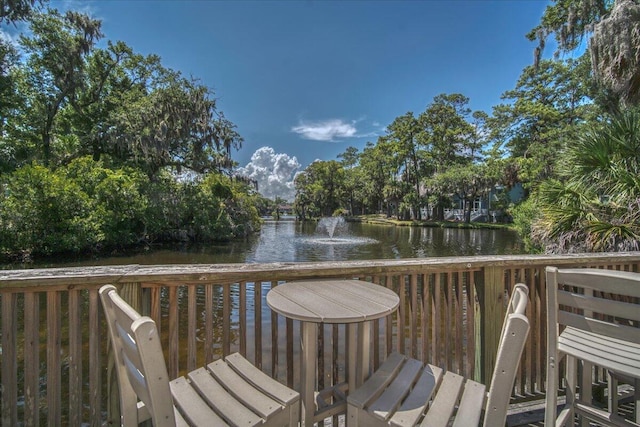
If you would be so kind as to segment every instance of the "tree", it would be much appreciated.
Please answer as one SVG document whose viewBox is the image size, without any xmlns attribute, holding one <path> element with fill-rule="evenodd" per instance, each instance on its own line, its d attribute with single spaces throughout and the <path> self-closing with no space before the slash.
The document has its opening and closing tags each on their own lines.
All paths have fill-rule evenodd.
<svg viewBox="0 0 640 427">
<path fill-rule="evenodd" d="M 433 158 L 435 166 L 435 172 L 441 172 L 449 166 L 460 163 L 466 163 L 470 160 L 469 156 L 472 128 L 467 120 L 472 111 L 468 107 L 469 98 L 461 94 L 442 94 L 435 96 L 433 101 L 419 117 L 420 123 L 424 130 L 421 143 L 428 146 Z"/>
<path fill-rule="evenodd" d="M 46 0 L 3 0 L 0 4 L 0 24 L 4 21 L 11 23 L 15 23 L 17 21 L 23 20 L 28 18 L 32 12 L 33 8 L 37 3 L 42 4 L 46 2 Z"/>
<path fill-rule="evenodd" d="M 216 109 L 216 101 L 209 89 L 193 79 L 186 79 L 179 73 L 162 67 L 155 57 L 145 59 L 141 68 L 134 68 L 150 76 L 144 92 L 132 91 L 125 98 L 110 114 L 107 130 L 108 146 L 113 154 L 120 160 L 144 169 L 150 177 L 155 176 L 163 167 L 173 167 L 179 172 L 184 168 L 200 173 L 230 171 L 234 164 L 231 159 L 231 149 L 239 149 L 243 141 L 234 124 L 226 118 L 222 112 Z"/>
<path fill-rule="evenodd" d="M 311 164 L 301 173 L 297 175 L 294 181 L 296 189 L 296 200 L 295 205 L 298 210 L 298 215 L 302 218 L 317 216 L 332 216 L 334 212 L 340 208 L 344 190 L 344 171 L 341 164 L 336 161 L 316 161 Z"/>
<path fill-rule="evenodd" d="M 518 160 L 519 178 L 526 183 L 537 183 L 553 175 L 558 151 L 562 149 L 565 142 L 574 138 L 581 123 L 591 118 L 593 109 L 589 103 L 585 58 L 581 60 L 556 61 L 542 60 L 538 67 L 529 66 L 524 69 L 513 90 L 506 91 L 501 98 L 509 102 L 494 106 L 492 118 L 487 119 L 494 145 L 494 150 L 505 150 L 510 157 Z"/>
<path fill-rule="evenodd" d="M 561 164 L 559 180 L 549 180 L 542 185 L 539 192 L 539 204 L 543 216 L 534 224 L 533 235 L 550 252 L 639 250 L 640 244 L 640 111 L 636 108 L 607 119 L 602 123 L 595 123 L 579 135 L 574 145 L 569 148 Z"/>
<path fill-rule="evenodd" d="M 422 177 L 420 172 L 421 158 L 423 157 L 420 152 L 419 141 L 421 130 L 419 121 L 411 112 L 407 112 L 405 115 L 397 117 L 387 128 L 386 141 L 392 145 L 397 157 L 397 163 L 398 175 L 401 176 L 411 194 L 406 195 L 411 214 L 414 219 L 420 219 L 420 185 Z M 395 197 L 399 199 L 405 196 L 398 186 L 393 187 L 397 190 Z"/>
<path fill-rule="evenodd" d="M 596 25 L 590 43 L 591 58 L 596 81 L 619 98 L 623 105 L 637 105 L 640 101 L 640 5 L 634 0 L 618 0 L 609 14 Z"/>
<path fill-rule="evenodd" d="M 51 145 L 56 143 L 54 131 L 60 112 L 74 101 L 80 88 L 84 85 L 85 60 L 97 40 L 101 39 L 100 22 L 80 13 L 69 11 L 63 16 L 54 9 L 45 14 L 41 13 L 35 14 L 31 20 L 32 36 L 20 36 L 21 44 L 27 55 L 23 78 L 23 90 L 26 95 L 24 109 L 16 119 L 23 121 L 22 126 L 15 126 L 17 130 L 25 129 L 16 136 L 30 139 L 39 149 L 39 157 L 46 166 L 51 162 L 55 147 Z"/>
<path fill-rule="evenodd" d="M 346 206 L 349 206 L 349 215 L 354 215 L 356 211 L 356 203 L 363 207 L 364 189 L 364 184 L 366 179 L 362 172 L 362 168 L 358 165 L 360 156 L 358 150 L 354 147 L 348 147 L 345 152 L 338 155 L 338 158 L 342 159 L 341 163 L 344 173 L 344 191 Z"/>
<path fill-rule="evenodd" d="M 539 42 L 535 55 L 535 66 L 539 63 L 547 38 L 554 33 L 557 45 L 556 55 L 563 52 L 570 52 L 576 49 L 584 39 L 589 36 L 589 49 L 594 77 L 601 83 L 605 90 L 610 91 L 614 99 L 620 100 L 623 104 L 634 105 L 640 102 L 640 6 L 637 0 L 553 0 L 553 4 L 547 7 L 539 24 L 527 34 L 528 38 Z"/>
<path fill-rule="evenodd" d="M 419 117 L 420 124 L 424 131 L 420 134 L 421 142 L 427 149 L 429 161 L 425 161 L 423 167 L 428 168 L 423 176 L 433 176 L 445 172 L 450 166 L 469 164 L 472 160 L 472 154 L 476 148 L 473 136 L 474 129 L 468 121 L 471 111 L 468 107 L 469 98 L 461 94 L 442 94 L 435 96 L 433 101 Z M 434 218 L 439 219 L 444 219 L 444 209 L 449 203 L 449 195 L 442 193 L 438 193 L 440 186 L 427 185 L 427 190 L 433 193 L 434 205 Z"/>
<path fill-rule="evenodd" d="M 385 211 L 390 217 L 392 204 L 396 202 L 393 197 L 394 193 L 388 189 L 393 188 L 398 180 L 397 173 L 397 163 L 396 156 L 393 145 L 389 143 L 386 139 L 381 137 L 376 144 L 368 143 L 362 153 L 360 160 L 360 166 L 362 170 L 362 174 L 366 179 L 364 189 L 364 203 L 368 206 L 370 210 L 377 213 L 381 213 Z"/>
</svg>

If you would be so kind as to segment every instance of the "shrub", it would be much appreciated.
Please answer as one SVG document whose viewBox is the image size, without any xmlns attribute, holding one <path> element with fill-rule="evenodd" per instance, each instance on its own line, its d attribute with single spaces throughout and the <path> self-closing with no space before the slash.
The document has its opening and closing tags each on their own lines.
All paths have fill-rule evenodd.
<svg viewBox="0 0 640 427">
<path fill-rule="evenodd" d="M 76 183 L 42 166 L 31 165 L 22 167 L 9 176 L 4 184 L 4 194 L 0 201 L 0 227 L 2 231 L 2 251 L 12 253 L 30 253 L 47 255 L 59 252 L 79 252 L 95 244 L 99 238 L 99 231 L 92 219 L 92 204 L 89 198 Z"/>
</svg>

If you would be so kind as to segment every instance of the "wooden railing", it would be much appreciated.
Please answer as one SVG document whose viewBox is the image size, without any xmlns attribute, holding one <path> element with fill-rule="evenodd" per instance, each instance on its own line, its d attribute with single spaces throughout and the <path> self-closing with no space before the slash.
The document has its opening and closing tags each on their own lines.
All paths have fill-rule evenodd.
<svg viewBox="0 0 640 427">
<path fill-rule="evenodd" d="M 507 299 L 514 284 L 522 282 L 530 288 L 529 318 L 532 326 L 514 391 L 514 396 L 523 397 L 544 392 L 545 364 L 545 290 L 544 267 L 548 265 L 605 268 L 639 271 L 640 253 L 627 253 L 560 256 L 490 256 L 349 262 L 212 265 L 120 266 L 0 271 L 0 406 L 2 426 L 27 425 L 102 425 L 117 414 L 116 386 L 110 367 L 108 337 L 97 294 L 99 287 L 107 283 L 115 284 L 134 307 L 154 318 L 160 327 L 169 374 L 173 377 L 238 350 L 264 371 L 286 384 L 296 388 L 299 380 L 299 325 L 271 312 L 265 302 L 266 291 L 282 282 L 310 278 L 348 277 L 368 280 L 392 289 L 400 295 L 400 307 L 397 313 L 374 324 L 373 366 L 378 366 L 390 351 L 395 350 L 483 381 L 490 377 Z M 344 380 L 344 330 L 338 326 L 327 325 L 319 332 L 319 387 Z"/>
</svg>

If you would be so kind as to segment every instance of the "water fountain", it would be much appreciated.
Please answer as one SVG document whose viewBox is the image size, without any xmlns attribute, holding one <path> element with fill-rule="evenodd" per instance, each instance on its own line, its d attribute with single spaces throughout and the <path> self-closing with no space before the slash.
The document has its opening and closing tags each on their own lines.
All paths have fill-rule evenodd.
<svg viewBox="0 0 640 427">
<path fill-rule="evenodd" d="M 376 243 L 376 240 L 371 238 L 354 236 L 350 235 L 348 222 L 341 216 L 337 216 L 335 217 L 324 217 L 319 220 L 316 229 L 316 233 L 313 237 L 306 239 L 306 243 L 317 244 L 340 245 L 355 245 L 371 243 Z"/>
<path fill-rule="evenodd" d="M 317 232 L 322 233 L 324 230 L 330 239 L 333 239 L 336 231 L 343 231 L 345 228 L 346 222 L 342 216 L 337 216 L 335 217 L 324 217 L 319 220 L 316 230 Z"/>
</svg>

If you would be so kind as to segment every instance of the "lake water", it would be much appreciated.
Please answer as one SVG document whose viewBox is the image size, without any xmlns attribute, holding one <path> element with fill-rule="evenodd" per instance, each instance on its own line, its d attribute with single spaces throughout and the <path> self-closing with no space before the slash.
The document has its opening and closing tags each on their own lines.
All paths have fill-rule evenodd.
<svg viewBox="0 0 640 427">
<path fill-rule="evenodd" d="M 464 229 L 453 228 L 407 227 L 358 223 L 339 223 L 332 237 L 329 230 L 313 222 L 299 222 L 292 220 L 266 220 L 259 234 L 242 241 L 187 246 L 168 249 L 151 247 L 148 251 L 129 256 L 120 256 L 41 263 L 34 265 L 24 265 L 4 266 L 11 268 L 84 265 L 213 263 L 253 263 L 393 259 L 447 256 L 516 254 L 525 253 L 524 245 L 516 233 L 510 230 Z"/>
</svg>

